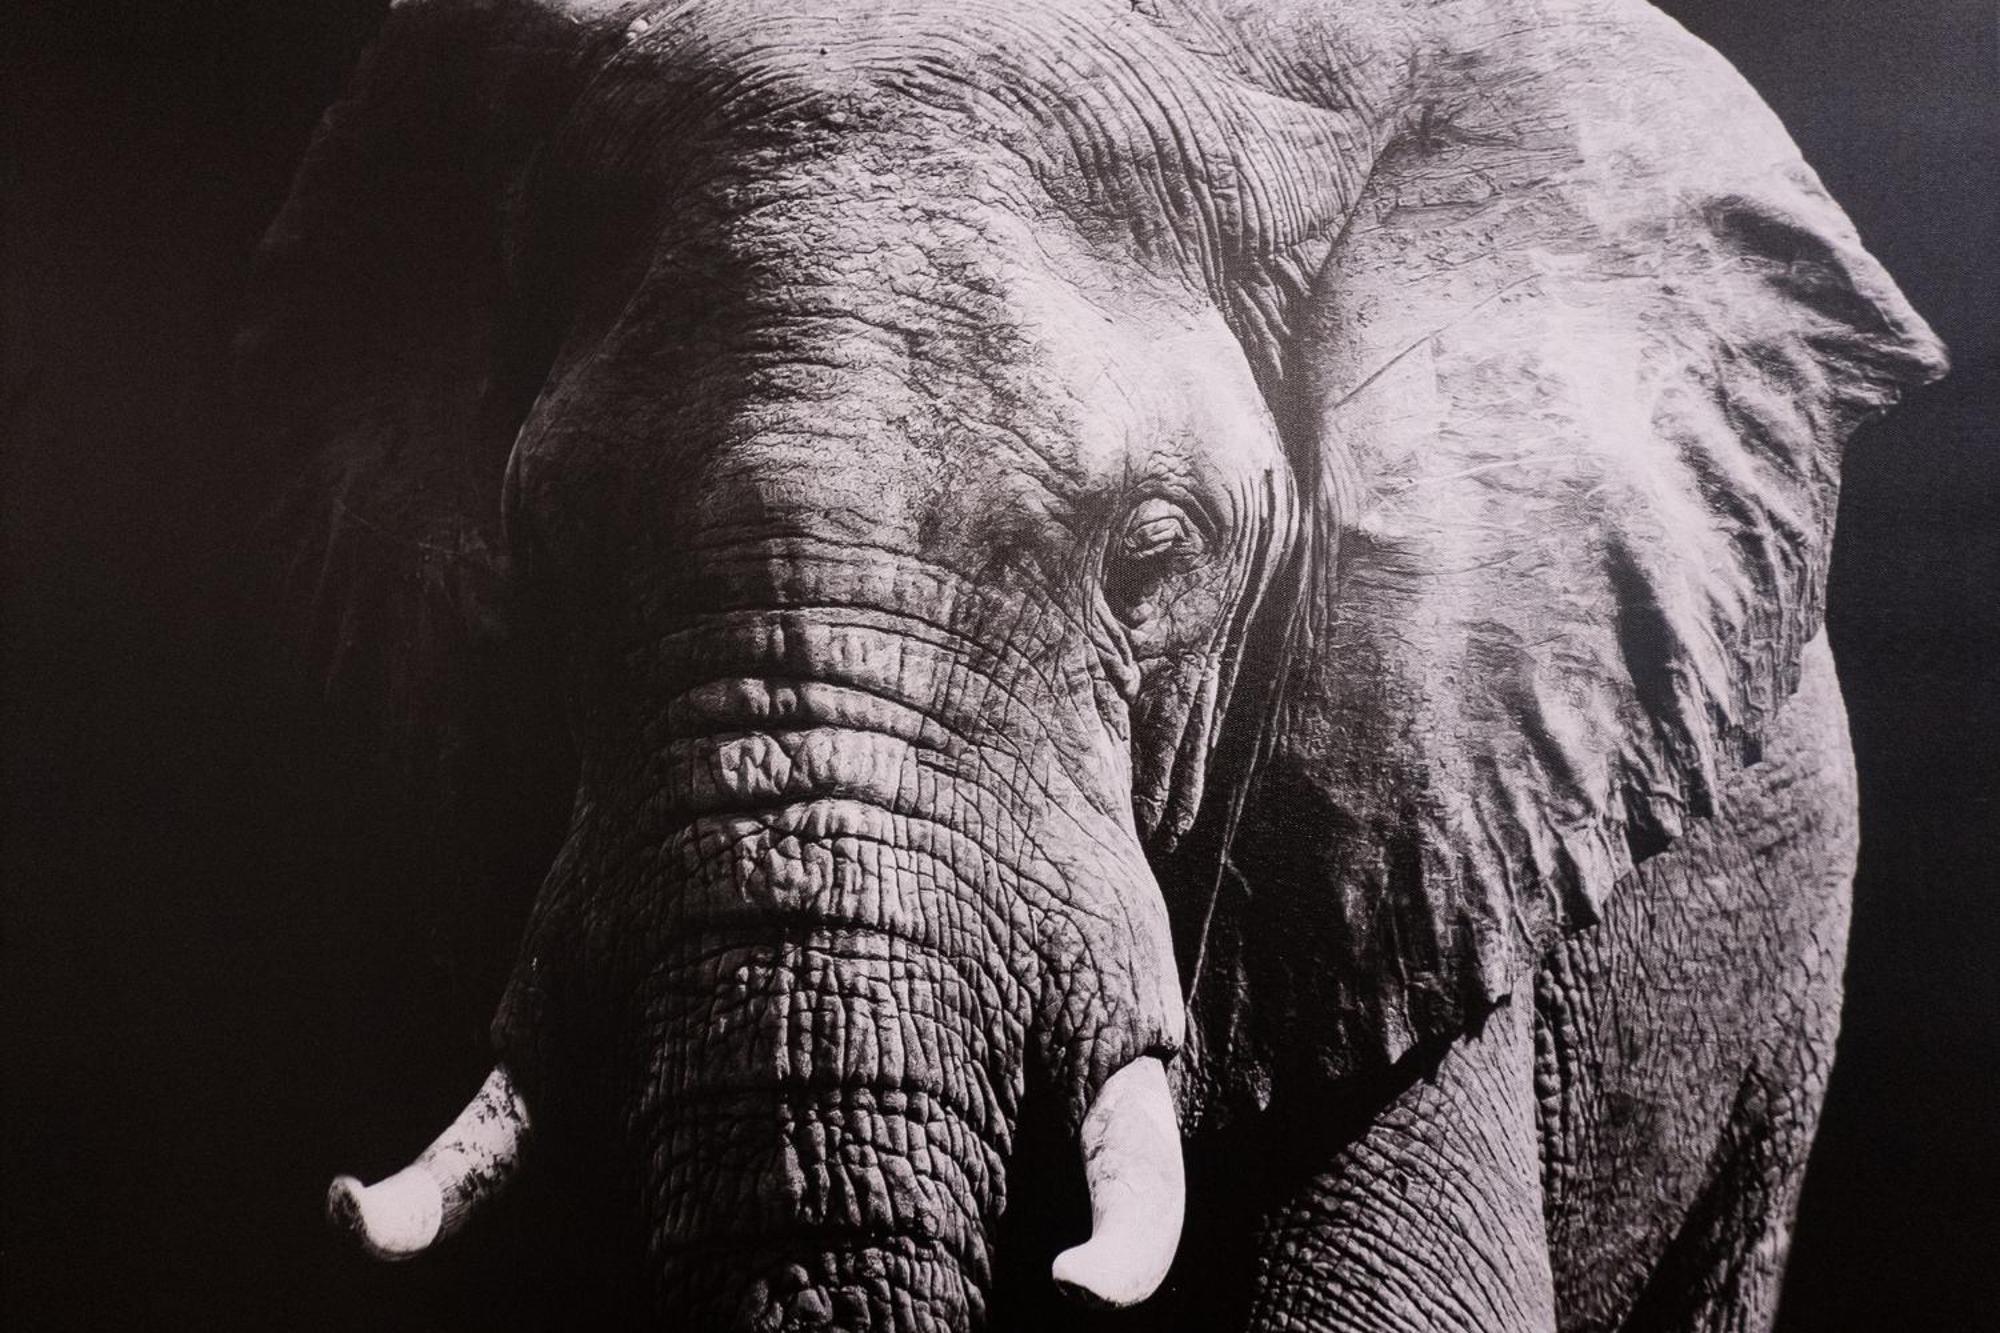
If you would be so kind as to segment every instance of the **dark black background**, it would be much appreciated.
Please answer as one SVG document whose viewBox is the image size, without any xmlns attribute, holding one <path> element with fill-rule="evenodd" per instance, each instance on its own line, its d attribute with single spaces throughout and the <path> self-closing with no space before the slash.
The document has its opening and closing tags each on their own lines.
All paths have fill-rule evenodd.
<svg viewBox="0 0 2000 1333">
<path fill-rule="evenodd" d="M 448 1118 L 485 1068 L 483 1028 L 522 908 L 516 894 L 466 919 L 465 886 L 520 865 L 524 890 L 547 830 L 505 815 L 481 846 L 443 845 L 405 818 L 338 733 L 279 705 L 237 622 L 234 564 L 269 466 L 238 443 L 220 410 L 227 341 L 250 254 L 324 105 L 379 21 L 380 0 L 69 5 L 55 23 L 2 19 L 6 109 L 0 491 L 4 496 L 4 918 L 0 920 L 0 1323 L 10 1328 L 469 1327 L 571 1324 L 592 1313 L 584 1283 L 549 1283 L 584 1242 L 510 1215 L 412 1270 L 377 1270 L 336 1250 L 318 1218 L 325 1181 L 335 1169 L 387 1170 Z M 1684 0 L 1665 6 L 1730 56 L 1780 113 L 1870 244 L 1954 349 L 1956 370 L 1851 451 L 1831 614 L 1863 773 L 1865 836 L 1841 1055 L 1800 1219 L 1782 1327 L 1789 1330 L 1990 1328 L 2000 1308 L 2000 879 L 1992 860 L 2000 818 L 2000 354 L 1992 308 L 2000 289 L 2000 26 L 1990 0 Z"/>
</svg>

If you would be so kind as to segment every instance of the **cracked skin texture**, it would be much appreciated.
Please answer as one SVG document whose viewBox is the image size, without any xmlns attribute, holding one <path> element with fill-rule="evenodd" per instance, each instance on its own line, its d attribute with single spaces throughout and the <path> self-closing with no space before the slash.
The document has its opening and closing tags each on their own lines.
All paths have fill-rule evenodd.
<svg viewBox="0 0 2000 1333">
<path fill-rule="evenodd" d="M 1851 770 L 1818 617 L 1841 445 L 1855 425 L 1942 367 L 1936 346 L 1739 81 L 1643 6 L 1613 2 L 1270 5 L 673 6 L 673 22 L 631 26 L 647 7 L 435 0 L 403 7 L 351 98 L 333 113 L 266 248 L 245 362 L 304 478 L 289 508 L 330 692 L 376 690 L 387 715 L 449 706 L 467 638 L 491 621 L 553 658 L 576 761 L 569 837 L 541 890 L 494 1036 L 544 1136 L 599 1206 L 630 1221 L 662 1318 L 718 1329 L 924 1330 L 1086 1326 L 1095 1316 L 1047 1304 L 1052 1250 L 1080 1237 L 1073 1136 L 1095 1089 L 1139 1054 L 1180 1055 L 1194 1212 L 1169 1289 L 1116 1327 L 1319 1329 L 1757 1328 L 1767 1321 L 1832 1042 L 1853 839 Z"/>
</svg>

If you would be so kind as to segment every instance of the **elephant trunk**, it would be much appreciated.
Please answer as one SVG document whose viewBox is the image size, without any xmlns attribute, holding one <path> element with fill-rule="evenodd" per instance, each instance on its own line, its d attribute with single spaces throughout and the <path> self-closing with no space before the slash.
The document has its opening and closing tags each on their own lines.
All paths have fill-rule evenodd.
<svg viewBox="0 0 2000 1333">
<path fill-rule="evenodd" d="M 629 1103 L 624 1129 L 662 1306 L 704 1327 L 959 1330 L 983 1326 L 992 1265 L 986 1229 L 1003 1207 L 1025 1036 L 1005 985 L 963 951 L 956 959 L 903 937 L 826 923 L 767 934 L 723 925 L 693 936 L 652 990 L 644 1022 L 656 1034 L 646 1080 Z"/>
<path fill-rule="evenodd" d="M 961 1331 L 984 1327 L 992 1261 L 987 1233 L 1004 1206 L 1025 1033 L 1009 1015 L 1003 983 L 964 961 L 912 947 L 898 937 L 824 929 L 757 944 L 716 938 L 688 950 L 687 965 L 708 982 L 718 971 L 729 980 L 719 993 L 666 981 L 652 1016 L 662 1034 L 653 1073 L 628 1118 L 662 1308 L 699 1313 L 702 1326 Z M 1086 1115 L 1080 1138 L 1094 1221 L 1091 1239 L 1058 1257 L 1054 1279 L 1084 1303 L 1122 1308 L 1153 1294 L 1175 1256 L 1183 1205 L 1179 1131 L 1162 1061 L 1149 1056 L 1131 1062 L 1105 1082 Z"/>
<path fill-rule="evenodd" d="M 1129 942 L 1142 931 L 1101 927 L 1114 888 L 1150 878 L 1137 846 L 1075 794 L 1049 705 L 1030 724 L 992 709 L 995 697 L 1025 697 L 1019 676 L 985 693 L 981 715 L 938 695 L 921 646 L 862 631 L 816 641 L 818 626 L 791 621 L 782 640 L 810 646 L 813 669 L 709 675 L 672 693 L 648 759 L 661 820 L 634 892 L 657 909 L 651 936 L 624 945 L 648 962 L 623 1005 L 631 1033 L 613 1063 L 640 1078 L 621 1093 L 627 1179 L 636 1180 L 662 1307 L 710 1326 L 962 1331 L 986 1326 L 993 1266 L 989 1235 L 1006 1205 L 1007 1170 L 1030 1068 L 1074 1099 L 1098 1236 L 1070 1257 L 1059 1279 L 1094 1302 L 1126 1305 L 1151 1293 L 1171 1259 L 1178 1231 L 1179 1139 L 1157 1051 L 1166 1045 L 1148 986 L 1174 982 Z"/>
<path fill-rule="evenodd" d="M 1179 1140 L 1161 1059 L 1179 1042 L 1180 998 L 1158 896 L 1123 802 L 1105 795 L 1107 768 L 1092 768 L 1092 716 L 1032 688 L 1048 666 L 998 679 L 888 626 L 784 615 L 723 617 L 726 634 L 683 647 L 670 677 L 629 693 L 661 701 L 588 737 L 577 822 L 541 897 L 495 1030 L 498 1044 L 550 1137 L 599 1152 L 643 1224 L 661 1311 L 698 1327 L 964 1331 L 985 1327 L 994 1267 L 990 1234 L 1006 1205 L 1007 1171 L 1031 1070 L 1080 1136 L 1095 1225 L 1092 1240 L 1064 1256 L 1055 1279 L 1092 1303 L 1126 1305 L 1150 1295 L 1174 1254 L 1180 1211 Z"/>
<path fill-rule="evenodd" d="M 1038 998 L 1032 952 L 1003 908 L 1005 872 L 988 847 L 965 832 L 973 793 L 940 793 L 925 811 L 907 798 L 919 717 L 835 688 L 742 681 L 694 690 L 677 700 L 680 725 L 700 732 L 668 743 L 664 782 L 689 818 L 670 839 L 644 894 L 668 906 L 626 1009 L 629 1044 L 610 1058 L 631 1079 L 620 1093 L 626 1179 L 637 1182 L 660 1307 L 703 1327 L 958 1330 L 984 1327 L 992 1264 L 987 1232 L 1001 1212 Z M 774 708 L 825 726 L 772 727 Z"/>
</svg>

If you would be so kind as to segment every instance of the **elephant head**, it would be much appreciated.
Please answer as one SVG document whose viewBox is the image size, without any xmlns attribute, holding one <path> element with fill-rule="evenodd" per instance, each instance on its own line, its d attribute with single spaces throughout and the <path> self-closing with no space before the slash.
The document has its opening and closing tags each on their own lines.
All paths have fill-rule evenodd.
<svg viewBox="0 0 2000 1333">
<path fill-rule="evenodd" d="M 408 1172 L 334 1201 L 379 1252 L 412 1252 L 455 1224 L 533 1136 L 593 1145 L 645 1238 L 661 1307 L 715 1327 L 969 1328 L 983 1324 L 1018 1126 L 1037 1105 L 1082 1139 L 1097 1231 L 1056 1276 L 1100 1302 L 1143 1300 L 1173 1257 L 1181 1194 L 1177 1120 L 1255 1104 L 1287 1080 L 1340 1078 L 1466 1031 L 1708 804 L 1719 766 L 1752 754 L 1818 626 L 1841 447 L 1857 425 L 1942 369 L 1942 354 L 1750 91 L 1710 51 L 1632 0 L 848 5 L 419 0 L 399 7 L 345 100 L 330 112 L 262 256 L 243 357 L 253 403 L 302 476 L 288 503 L 329 675 L 421 746 L 450 738 L 476 627 L 500 618 L 556 656 L 577 769 L 573 813 L 493 1029 L 500 1067 L 463 1119 Z"/>
</svg>

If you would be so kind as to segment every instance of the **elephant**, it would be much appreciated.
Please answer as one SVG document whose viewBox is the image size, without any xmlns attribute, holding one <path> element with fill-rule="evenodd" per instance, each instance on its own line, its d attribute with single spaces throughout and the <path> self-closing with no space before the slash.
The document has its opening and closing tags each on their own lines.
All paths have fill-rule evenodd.
<svg viewBox="0 0 2000 1333">
<path fill-rule="evenodd" d="M 290 478 L 277 506 L 304 653 L 400 747 L 449 756 L 483 716 L 464 703 L 498 642 L 550 665 L 535 710 L 565 737 L 571 810 L 492 1023 L 493 1075 L 436 1143 L 384 1181 L 335 1180 L 328 1211 L 376 1256 L 407 1259 L 457 1231 L 519 1171 L 567 1171 L 628 1244 L 660 1323 L 695 1329 L 965 1330 L 1019 1326 L 1430 1330 L 1755 1329 L 1770 1324 L 1837 1029 L 1856 833 L 1856 783 L 1822 611 L 1842 449 L 1860 426 L 1945 370 L 1945 355 L 1751 89 L 1712 51 L 1638 0 L 404 0 L 325 120 L 258 255 L 237 354 L 247 410 Z"/>
</svg>

